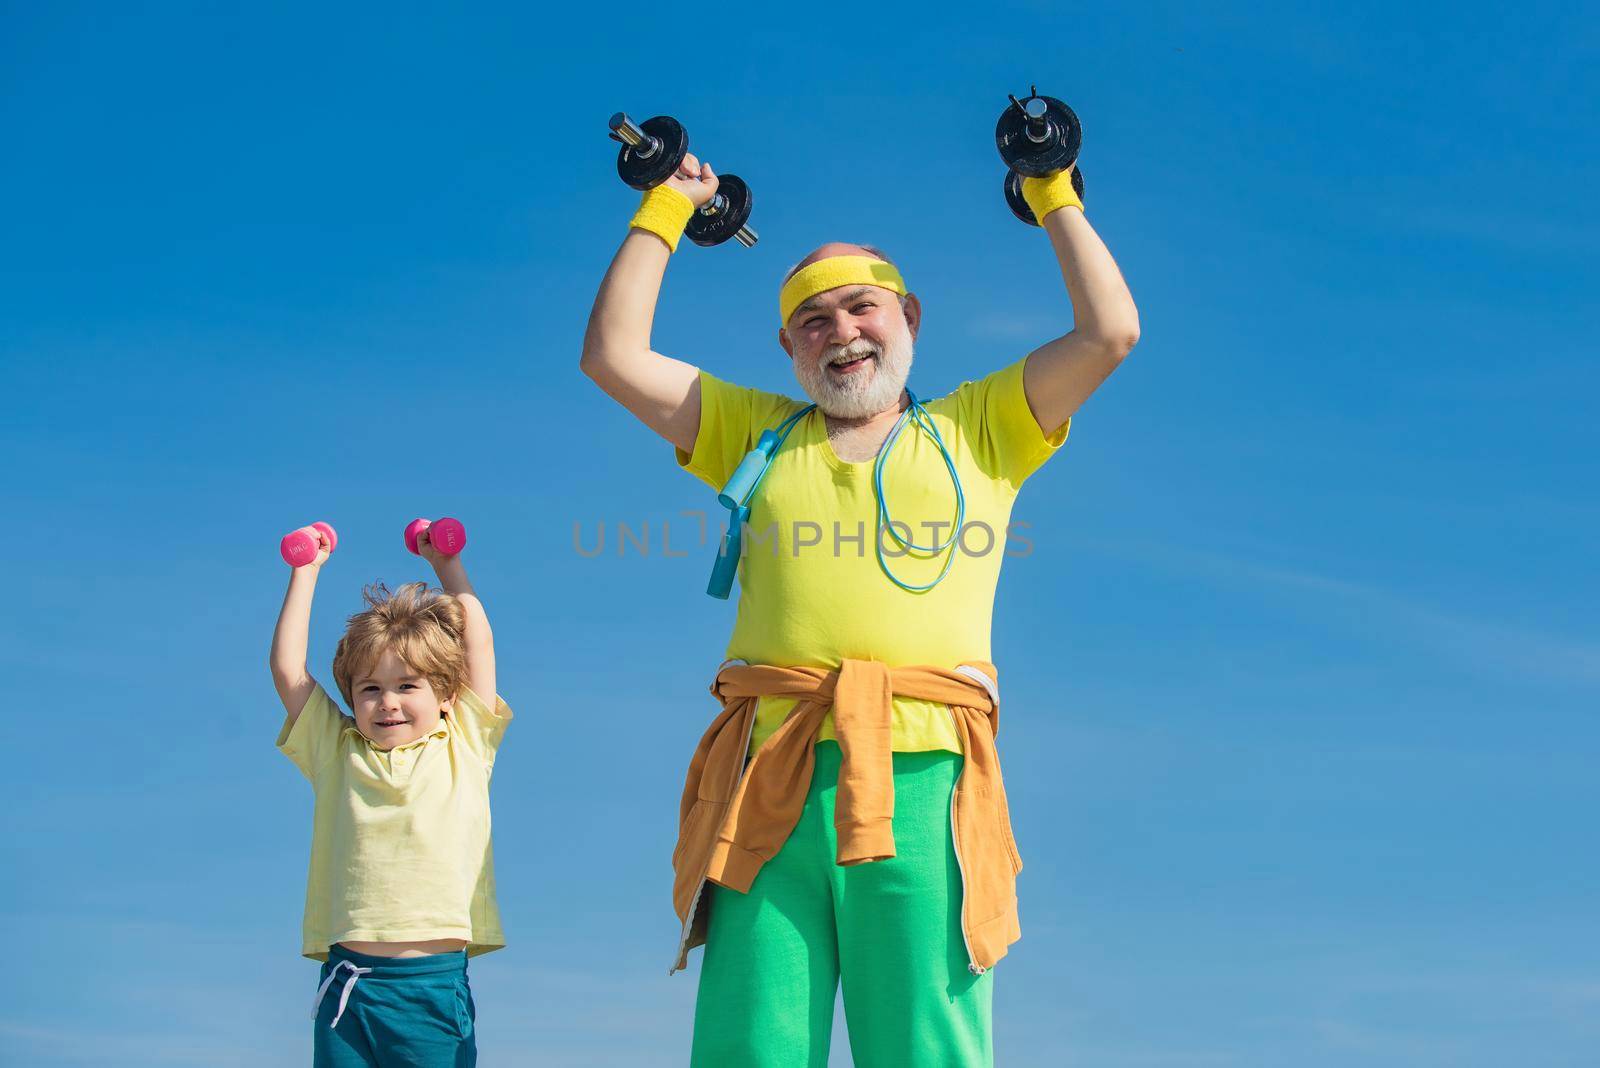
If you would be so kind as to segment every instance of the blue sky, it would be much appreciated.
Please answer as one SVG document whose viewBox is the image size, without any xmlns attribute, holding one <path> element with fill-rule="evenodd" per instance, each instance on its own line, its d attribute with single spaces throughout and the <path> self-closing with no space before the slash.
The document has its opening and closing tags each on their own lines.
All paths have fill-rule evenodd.
<svg viewBox="0 0 1600 1068">
<path fill-rule="evenodd" d="M 312 663 L 320 677 L 363 582 L 422 577 L 399 532 L 414 515 L 460 515 L 471 530 L 470 565 L 497 629 L 502 692 L 518 711 L 494 783 L 498 873 L 511 947 L 473 964 L 486 1064 L 684 1064 L 695 972 L 671 978 L 670 854 L 676 801 L 733 610 L 703 595 L 709 554 L 688 537 L 711 495 L 575 368 L 588 308 L 636 198 L 615 179 L 607 115 L 675 113 L 711 163 L 752 183 L 760 246 L 679 251 L 656 319 L 656 347 L 754 387 L 797 391 L 771 326 L 778 277 L 811 246 L 836 237 L 889 248 L 927 309 L 912 385 L 928 397 L 1010 362 L 1071 323 L 1048 243 L 1005 210 L 991 131 L 1006 94 L 1036 82 L 1082 115 L 1090 216 L 1123 268 L 1142 312 L 1143 340 L 1018 503 L 1035 551 L 1005 566 L 993 630 L 1008 701 L 1002 748 L 1022 852 L 1023 939 L 996 975 L 999 1063 L 1096 1068 L 1588 1065 L 1600 1054 L 1600 854 L 1594 828 L 1600 689 L 1595 313 L 1597 23 L 1575 6 L 1315 4 L 1273 15 L 1239 8 L 890 5 L 787 13 L 616 5 L 597 16 L 383 7 L 228 13 L 193 4 L 132 11 L 9 4 L 0 36 L 0 401 L 13 585 L 0 648 L 16 715 L 0 913 L 12 931 L 0 1043 L 27 1065 L 304 1064 L 315 967 L 295 956 L 309 834 L 310 790 L 272 743 L 281 715 L 263 662 L 286 575 L 275 542 L 286 528 L 325 517 L 343 537 L 315 604 Z M 572 527 L 650 523 L 653 553 L 579 557 Z M 689 556 L 663 558 L 661 524 Z"/>
</svg>

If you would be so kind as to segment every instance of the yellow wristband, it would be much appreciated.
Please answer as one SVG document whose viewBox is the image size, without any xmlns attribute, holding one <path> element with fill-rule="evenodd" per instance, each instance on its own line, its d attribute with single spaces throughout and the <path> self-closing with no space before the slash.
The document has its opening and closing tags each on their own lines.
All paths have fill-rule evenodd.
<svg viewBox="0 0 1600 1068">
<path fill-rule="evenodd" d="M 1022 195 L 1041 226 L 1046 216 L 1052 212 L 1065 207 L 1073 207 L 1083 211 L 1083 204 L 1072 185 L 1072 169 L 1068 168 L 1045 178 L 1024 177 L 1022 184 Z"/>
<path fill-rule="evenodd" d="M 675 251 L 679 240 L 695 210 L 693 203 L 686 195 L 668 186 L 660 185 L 645 192 L 638 210 L 630 221 L 630 227 L 647 231 L 661 238 L 668 246 L 670 250 Z"/>
</svg>

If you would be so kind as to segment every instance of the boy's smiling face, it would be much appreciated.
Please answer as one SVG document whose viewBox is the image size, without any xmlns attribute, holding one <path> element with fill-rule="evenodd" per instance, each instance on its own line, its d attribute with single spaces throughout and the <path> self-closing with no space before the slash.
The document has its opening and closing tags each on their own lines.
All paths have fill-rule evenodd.
<svg viewBox="0 0 1600 1068">
<path fill-rule="evenodd" d="M 401 660 L 393 650 L 385 650 L 375 665 L 353 679 L 354 718 L 361 733 L 381 749 L 390 749 L 422 738 L 437 727 L 443 714 L 449 710 L 452 698 L 437 695 L 428 679 Z"/>
</svg>

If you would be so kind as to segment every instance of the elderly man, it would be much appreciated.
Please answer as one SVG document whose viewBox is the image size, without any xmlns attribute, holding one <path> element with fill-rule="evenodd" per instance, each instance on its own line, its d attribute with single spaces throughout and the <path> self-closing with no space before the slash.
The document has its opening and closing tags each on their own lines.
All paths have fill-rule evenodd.
<svg viewBox="0 0 1600 1068">
<path fill-rule="evenodd" d="M 717 177 L 691 155 L 672 179 L 648 193 L 598 292 L 580 366 L 601 388 L 674 446 L 679 465 L 720 491 L 768 429 L 781 438 L 748 498 L 737 619 L 712 691 L 723 706 L 693 756 L 681 805 L 674 899 L 684 930 L 674 971 L 692 946 L 705 942 L 691 1063 L 707 1066 L 826 1066 L 835 996 L 841 982 L 854 1062 L 863 1068 L 992 1064 L 990 969 L 1019 935 L 1014 882 L 1019 868 L 993 739 L 998 722 L 998 673 L 989 661 L 992 607 L 1012 504 L 1023 482 L 1065 442 L 1071 417 L 1138 340 L 1137 310 L 1112 258 L 1086 220 L 1067 174 L 1027 181 L 1024 192 L 1053 243 L 1073 309 L 1074 329 L 1007 366 L 926 405 L 906 388 L 922 308 L 886 255 L 872 247 L 830 242 L 805 257 L 781 287 L 779 341 L 810 404 L 729 383 L 650 349 L 650 327 L 665 268 L 692 211 L 715 193 Z"/>
</svg>

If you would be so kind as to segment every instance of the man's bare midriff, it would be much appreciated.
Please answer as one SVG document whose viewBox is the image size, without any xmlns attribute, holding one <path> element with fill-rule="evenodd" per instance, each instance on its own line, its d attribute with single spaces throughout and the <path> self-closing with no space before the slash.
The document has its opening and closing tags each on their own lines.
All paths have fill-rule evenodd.
<svg viewBox="0 0 1600 1068">
<path fill-rule="evenodd" d="M 407 958 L 463 951 L 469 943 L 458 939 L 436 939 L 410 942 L 378 942 L 346 941 L 338 944 L 351 951 L 371 956 L 390 958 Z"/>
</svg>

